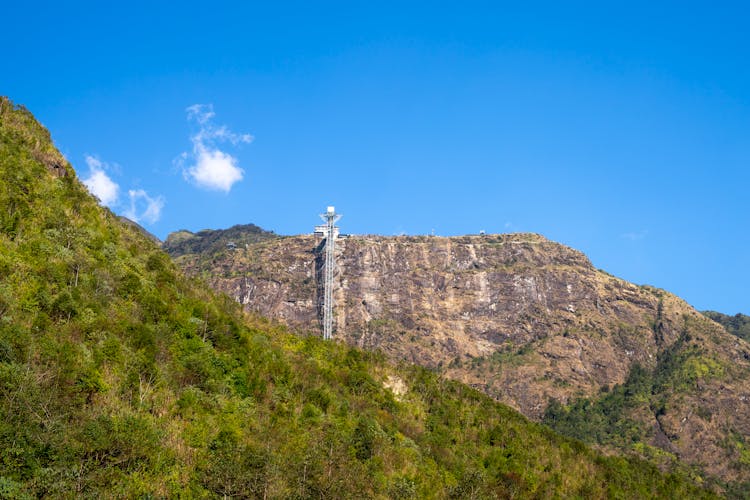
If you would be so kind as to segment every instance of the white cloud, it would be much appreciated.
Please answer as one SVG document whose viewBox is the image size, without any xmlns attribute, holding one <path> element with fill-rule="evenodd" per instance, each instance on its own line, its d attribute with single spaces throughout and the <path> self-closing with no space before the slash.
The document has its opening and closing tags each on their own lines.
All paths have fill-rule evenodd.
<svg viewBox="0 0 750 500">
<path fill-rule="evenodd" d="M 109 166 L 95 157 L 89 155 L 84 158 L 89 168 L 90 173 L 88 178 L 84 179 L 83 182 L 90 192 L 100 200 L 102 204 L 109 207 L 113 207 L 117 204 L 119 195 L 119 185 L 112 180 L 105 170 Z"/>
<path fill-rule="evenodd" d="M 141 189 L 128 191 L 130 206 L 124 211 L 124 216 L 138 223 L 144 221 L 150 224 L 157 222 L 160 218 L 162 210 L 164 206 L 164 199 L 160 195 L 155 198 L 150 197 L 145 190 Z"/>
<path fill-rule="evenodd" d="M 243 170 L 237 166 L 236 158 L 218 149 L 211 149 L 205 148 L 202 144 L 198 144 L 195 149 L 195 156 L 196 164 L 188 169 L 188 174 L 198 185 L 208 189 L 217 190 L 228 192 L 231 188 L 233 184 L 243 179 Z"/>
<path fill-rule="evenodd" d="M 98 198 L 102 204 L 121 213 L 126 217 L 136 222 L 144 222 L 152 224 L 160 219 L 162 210 L 165 204 L 164 198 L 160 196 L 152 197 L 143 189 L 132 189 L 128 191 L 128 200 L 120 202 L 120 186 L 112 180 L 108 172 L 121 175 L 122 171 L 118 164 L 104 162 L 92 155 L 88 155 L 84 157 L 89 169 L 89 177 L 83 180 L 84 184 L 92 194 Z"/>
<path fill-rule="evenodd" d="M 217 147 L 217 143 L 229 143 L 235 146 L 242 143 L 250 143 L 254 138 L 249 134 L 238 134 L 231 131 L 225 126 L 215 126 L 212 121 L 215 116 L 212 105 L 195 104 L 186 108 L 188 120 L 197 123 L 200 129 L 190 138 L 193 145 L 192 153 L 183 152 L 176 162 L 183 172 L 184 177 L 200 187 L 211 190 L 229 192 L 234 184 L 242 180 L 244 176 L 244 170 L 239 167 L 237 159 L 233 156 Z M 189 167 L 184 165 L 190 163 Z"/>
</svg>

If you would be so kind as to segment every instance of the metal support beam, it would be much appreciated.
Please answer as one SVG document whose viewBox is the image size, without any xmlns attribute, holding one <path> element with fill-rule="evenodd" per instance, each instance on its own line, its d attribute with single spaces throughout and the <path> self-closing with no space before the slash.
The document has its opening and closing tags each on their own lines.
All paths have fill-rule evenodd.
<svg viewBox="0 0 750 500">
<path fill-rule="evenodd" d="M 321 218 L 326 222 L 325 233 L 324 265 L 323 274 L 324 281 L 323 286 L 323 338 L 327 340 L 332 338 L 333 330 L 333 295 L 334 277 L 336 269 L 335 256 L 335 241 L 338 234 L 338 228 L 334 225 L 342 216 L 335 213 L 334 206 L 329 206 L 325 214 L 321 214 Z"/>
</svg>

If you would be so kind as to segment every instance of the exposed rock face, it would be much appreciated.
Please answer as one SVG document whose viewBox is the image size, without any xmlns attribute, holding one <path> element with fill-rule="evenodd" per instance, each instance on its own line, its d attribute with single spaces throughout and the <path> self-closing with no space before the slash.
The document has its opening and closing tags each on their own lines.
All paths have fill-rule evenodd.
<svg viewBox="0 0 750 500">
<path fill-rule="evenodd" d="M 750 397 L 750 347 L 672 295 L 654 288 L 637 286 L 595 269 L 582 253 L 532 234 L 454 237 L 352 237 L 338 240 L 334 337 L 362 347 L 380 349 L 392 357 L 440 369 L 448 376 L 475 386 L 538 420 L 551 398 L 565 403 L 575 397 L 592 396 L 626 380 L 634 362 L 652 370 L 665 351 L 680 339 L 715 361 L 684 393 L 670 394 L 666 411 L 657 414 L 647 404 L 632 416 L 652 428 L 650 443 L 728 479 L 748 477 L 747 470 L 726 464 L 740 461 L 742 450 L 730 450 L 725 437 L 733 433 L 750 438 L 750 420 L 744 410 Z M 177 259 L 189 272 L 201 276 L 252 311 L 282 320 L 297 329 L 319 331 L 319 242 L 310 235 L 269 240 L 237 250 L 198 255 L 185 255 Z"/>
<path fill-rule="evenodd" d="M 654 331 L 659 299 L 651 289 L 643 289 L 595 270 L 583 254 L 532 234 L 450 238 L 422 237 L 374 237 L 341 239 L 337 246 L 338 273 L 335 293 L 335 336 L 362 347 L 382 349 L 394 357 L 433 367 L 443 367 L 450 374 L 485 389 L 531 416 L 539 417 L 550 396 L 563 400 L 577 392 L 592 393 L 604 385 L 623 383 L 632 363 L 654 364 L 659 342 L 671 343 L 676 337 L 679 319 L 669 307 L 659 336 Z M 311 237 L 283 238 L 243 251 L 226 254 L 232 260 L 221 264 L 224 276 L 208 277 L 214 287 L 228 293 L 252 311 L 281 319 L 296 328 L 319 329 L 316 286 L 316 241 Z M 524 358 L 528 373 L 514 360 L 517 370 L 504 370 L 487 378 L 461 366 L 474 358 L 489 357 L 498 353 L 508 358 Z M 532 345 L 534 350 L 518 354 L 519 348 Z"/>
</svg>

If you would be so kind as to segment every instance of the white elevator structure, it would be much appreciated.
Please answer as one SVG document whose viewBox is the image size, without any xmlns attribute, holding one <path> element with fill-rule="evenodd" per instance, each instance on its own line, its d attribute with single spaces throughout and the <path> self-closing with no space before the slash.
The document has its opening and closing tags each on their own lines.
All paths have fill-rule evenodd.
<svg viewBox="0 0 750 500">
<path fill-rule="evenodd" d="M 325 240 L 322 275 L 323 279 L 323 294 L 322 313 L 323 339 L 331 339 L 333 331 L 333 296 L 334 276 L 336 271 L 335 252 L 335 241 L 339 234 L 339 229 L 335 224 L 342 216 L 336 213 L 334 206 L 328 206 L 326 213 L 319 215 L 326 224 L 315 226 L 315 236 L 322 236 Z"/>
</svg>

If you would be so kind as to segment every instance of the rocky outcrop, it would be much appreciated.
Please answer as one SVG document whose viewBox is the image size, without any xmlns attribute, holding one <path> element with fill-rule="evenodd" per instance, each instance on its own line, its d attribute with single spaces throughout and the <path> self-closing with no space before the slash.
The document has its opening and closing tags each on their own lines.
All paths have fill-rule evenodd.
<svg viewBox="0 0 750 500">
<path fill-rule="evenodd" d="M 659 343 L 669 343 L 676 337 L 679 319 L 669 306 L 658 335 L 654 330 L 661 294 L 654 289 L 638 287 L 594 269 L 585 255 L 536 235 L 513 235 L 449 238 L 429 237 L 352 237 L 340 240 L 337 249 L 338 272 L 335 293 L 335 336 L 362 347 L 382 349 L 393 357 L 436 368 L 481 387 L 533 417 L 539 417 L 549 397 L 564 400 L 572 394 L 596 392 L 602 386 L 624 382 L 632 363 L 653 364 Z M 319 327 L 316 251 L 318 242 L 311 237 L 292 237 L 222 254 L 216 275 L 207 276 L 212 285 L 261 315 L 278 318 L 297 328 L 316 331 Z M 516 364 L 517 370 L 504 370 L 489 377 L 466 367 L 492 357 Z M 206 265 L 192 268 L 196 274 Z"/>
<path fill-rule="evenodd" d="M 683 393 L 667 394 L 668 407 L 657 413 L 646 404 L 631 417 L 655 429 L 648 438 L 649 443 L 726 478 L 747 477 L 747 470 L 726 464 L 740 461 L 742 450 L 727 444 L 727 435 L 750 436 L 750 420 L 741 409 L 750 395 L 750 346 L 707 319 L 677 297 L 656 288 L 631 284 L 594 268 L 584 254 L 534 234 L 451 237 L 351 237 L 338 240 L 334 337 L 361 347 L 381 350 L 392 358 L 428 366 L 482 390 L 535 419 L 540 419 L 551 399 L 565 403 L 582 396 L 593 397 L 626 380 L 635 363 L 652 370 L 679 338 L 700 351 L 703 358 L 712 360 Z M 178 257 L 181 265 L 241 302 L 247 310 L 282 320 L 294 328 L 315 333 L 319 332 L 319 294 L 320 241 L 311 236 L 296 236 L 264 241 L 239 249 Z"/>
</svg>

